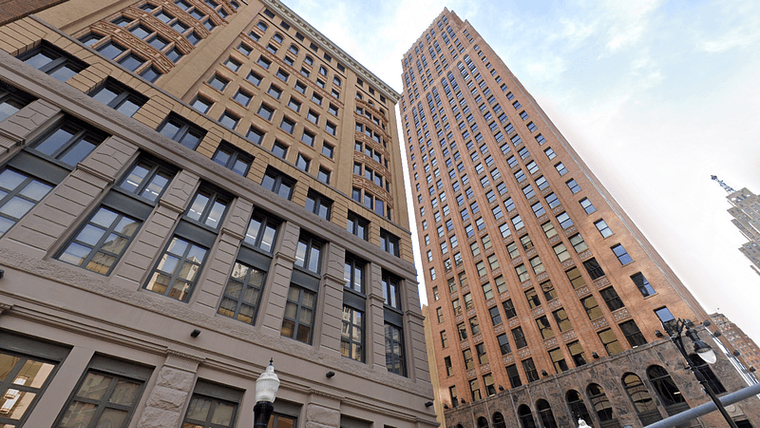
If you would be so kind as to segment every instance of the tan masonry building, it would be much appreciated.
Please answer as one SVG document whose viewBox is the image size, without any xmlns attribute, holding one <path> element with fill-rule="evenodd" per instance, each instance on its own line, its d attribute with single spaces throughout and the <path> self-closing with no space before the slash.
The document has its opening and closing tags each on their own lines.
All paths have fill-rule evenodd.
<svg viewBox="0 0 760 428">
<path fill-rule="evenodd" d="M 403 147 L 407 156 L 429 305 L 430 347 L 438 378 L 435 391 L 448 427 L 574 427 L 580 417 L 594 427 L 640 427 L 710 401 L 663 329 L 680 318 L 701 322 L 710 318 L 503 62 L 470 24 L 445 8 L 402 58 L 404 91 L 399 104 Z M 712 368 L 695 356 L 718 395 L 737 390 L 746 385 L 723 354 Z M 741 427 L 760 425 L 760 404 L 755 397 L 731 407 L 731 415 Z M 716 412 L 693 422 L 689 426 L 716 427 L 725 425 Z M 704 340 L 709 335 L 699 327 Z"/>
<path fill-rule="evenodd" d="M 410 236 L 394 108 L 399 95 L 278 0 L 72 0 L 46 8 L 44 2 L 8 5 L 4 13 L 35 13 L 9 19 L 0 28 L 0 270 L 0 427 L 251 427 L 255 381 L 272 357 L 281 382 L 271 427 L 434 427 L 431 390 Z"/>
</svg>

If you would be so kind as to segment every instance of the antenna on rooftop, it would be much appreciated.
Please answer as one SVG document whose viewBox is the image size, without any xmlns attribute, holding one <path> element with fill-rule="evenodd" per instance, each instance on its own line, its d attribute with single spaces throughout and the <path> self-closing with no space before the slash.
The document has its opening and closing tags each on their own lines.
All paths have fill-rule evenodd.
<svg viewBox="0 0 760 428">
<path fill-rule="evenodd" d="M 716 175 L 711 175 L 711 179 L 718 182 L 720 186 L 730 194 L 730 193 L 734 193 L 735 191 L 733 188 L 726 184 L 721 180 L 720 181 Z"/>
</svg>

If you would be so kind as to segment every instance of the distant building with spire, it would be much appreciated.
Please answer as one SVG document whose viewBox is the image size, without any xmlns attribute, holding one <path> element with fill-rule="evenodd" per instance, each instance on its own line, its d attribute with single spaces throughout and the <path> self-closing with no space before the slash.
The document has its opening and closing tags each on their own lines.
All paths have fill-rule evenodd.
<svg viewBox="0 0 760 428">
<path fill-rule="evenodd" d="M 753 264 L 752 269 L 760 275 L 760 196 L 756 195 L 747 189 L 743 188 L 737 191 L 714 175 L 710 177 L 719 184 L 728 194 L 727 199 L 732 206 L 728 211 L 734 218 L 732 222 L 749 241 L 741 246 L 739 249 Z"/>
</svg>

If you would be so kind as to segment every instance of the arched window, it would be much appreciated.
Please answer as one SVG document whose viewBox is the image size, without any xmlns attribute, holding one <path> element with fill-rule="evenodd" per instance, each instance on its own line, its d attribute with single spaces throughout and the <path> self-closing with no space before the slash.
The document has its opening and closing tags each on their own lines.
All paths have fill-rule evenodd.
<svg viewBox="0 0 760 428">
<path fill-rule="evenodd" d="M 627 393 L 632 401 L 636 410 L 639 419 L 645 426 L 662 419 L 662 418 L 648 390 L 639 377 L 632 373 L 627 373 L 622 376 L 622 381 Z"/>
<path fill-rule="evenodd" d="M 578 419 L 582 419 L 588 423 L 592 425 L 592 420 L 590 415 L 579 392 L 573 390 L 569 390 L 566 394 L 566 400 L 571 414 L 573 418 L 573 422 L 576 423 Z"/>
<path fill-rule="evenodd" d="M 689 408 L 679 389 L 666 370 L 662 366 L 652 365 L 647 370 L 647 375 L 653 387 L 657 393 L 666 409 L 667 413 L 672 416 Z"/>
<path fill-rule="evenodd" d="M 541 399 L 536 402 L 537 409 L 541 423 L 544 428 L 558 428 L 558 427 L 549 404 L 546 400 Z"/>
<path fill-rule="evenodd" d="M 518 407 L 518 418 L 520 422 L 522 428 L 536 428 L 535 422 L 532 415 L 530 408 L 524 404 Z"/>
<path fill-rule="evenodd" d="M 700 375 L 707 381 L 708 385 L 713 392 L 716 394 L 726 393 L 726 389 L 715 375 L 707 363 L 700 357 L 696 354 L 690 354 L 689 357 L 692 363 L 697 369 Z"/>
<path fill-rule="evenodd" d="M 480 428 L 489 428 L 488 422 L 486 418 L 484 417 L 479 417 L 477 420 L 477 427 Z"/>
<path fill-rule="evenodd" d="M 592 383 L 587 388 L 587 393 L 590 399 L 595 412 L 601 423 L 601 428 L 618 427 L 620 426 L 614 414 L 614 411 L 602 387 L 598 384 Z"/>
<path fill-rule="evenodd" d="M 504 418 L 502 414 L 498 412 L 497 412 L 495 413 L 494 413 L 492 418 L 493 428 L 506 428 L 506 426 Z"/>
</svg>

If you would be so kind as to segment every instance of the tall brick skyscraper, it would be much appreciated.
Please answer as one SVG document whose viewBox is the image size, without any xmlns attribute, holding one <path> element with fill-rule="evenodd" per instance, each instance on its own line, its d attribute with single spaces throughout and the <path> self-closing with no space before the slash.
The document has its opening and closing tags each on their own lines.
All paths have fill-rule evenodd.
<svg viewBox="0 0 760 428">
<path fill-rule="evenodd" d="M 495 427 L 572 426 L 581 416 L 594 427 L 641 426 L 709 400 L 675 348 L 664 335 L 663 325 L 680 318 L 702 321 L 709 317 L 502 61 L 470 25 L 445 9 L 403 57 L 404 92 L 400 104 L 404 150 L 407 155 L 433 330 L 434 351 L 440 386 L 435 394 L 445 405 L 446 426 Z M 742 381 L 724 356 L 712 369 L 718 392 L 742 388 Z M 757 402 L 738 404 L 734 418 L 759 422 Z M 702 418 L 704 426 L 721 426 L 719 413 Z"/>
<path fill-rule="evenodd" d="M 408 221 L 395 113 L 398 94 L 277 0 L 72 0 L 0 26 L 0 270 L 0 413 L 1 427 L 252 427 L 255 381 L 272 356 L 281 381 L 272 427 L 430 427 L 436 424 L 434 411 L 424 404 L 432 398 Z"/>
</svg>

